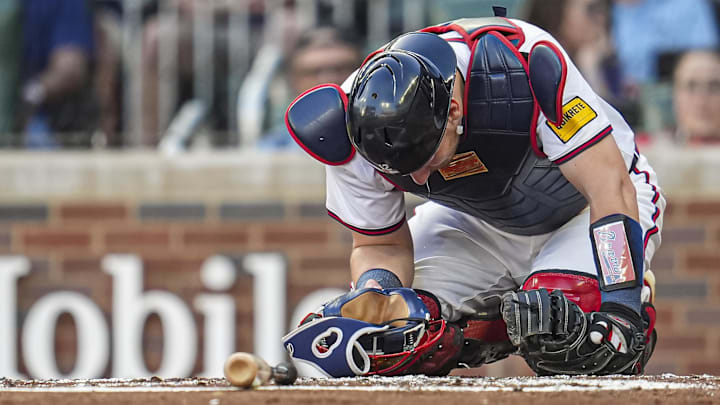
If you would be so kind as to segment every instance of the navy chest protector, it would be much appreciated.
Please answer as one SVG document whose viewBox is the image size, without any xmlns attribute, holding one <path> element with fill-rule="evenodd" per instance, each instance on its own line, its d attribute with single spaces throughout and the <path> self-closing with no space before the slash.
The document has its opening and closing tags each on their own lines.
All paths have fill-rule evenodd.
<svg viewBox="0 0 720 405">
<path fill-rule="evenodd" d="M 558 168 L 545 157 L 537 146 L 535 129 L 540 109 L 552 123 L 560 122 L 562 107 L 562 94 L 565 78 L 565 62 L 560 52 L 551 43 L 539 43 L 531 50 L 528 63 L 518 49 L 524 41 L 523 31 L 505 18 L 490 17 L 458 20 L 427 28 L 421 31 L 439 34 L 450 31 L 458 32 L 463 37 L 456 40 L 469 44 L 471 55 L 465 86 L 465 132 L 457 150 L 454 162 L 447 168 L 432 174 L 425 185 L 416 185 L 409 176 L 381 174 L 400 190 L 415 194 L 482 219 L 501 230 L 520 235 L 534 235 L 554 231 L 588 205 L 583 196 L 567 181 Z M 288 129 L 297 142 L 310 154 L 326 164 L 339 165 L 348 162 L 354 156 L 343 118 L 347 103 L 345 94 L 335 85 L 307 91 L 291 104 L 285 117 Z"/>
</svg>

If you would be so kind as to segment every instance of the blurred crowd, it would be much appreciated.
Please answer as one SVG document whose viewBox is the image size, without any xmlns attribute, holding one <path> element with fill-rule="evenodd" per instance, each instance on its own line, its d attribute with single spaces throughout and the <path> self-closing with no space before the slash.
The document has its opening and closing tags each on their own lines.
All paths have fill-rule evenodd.
<svg viewBox="0 0 720 405">
<path fill-rule="evenodd" d="M 510 17 L 525 19 L 549 31 L 564 47 L 593 88 L 620 111 L 637 132 L 639 145 L 660 142 L 693 145 L 720 144 L 720 70 L 719 35 L 720 0 L 451 0 L 441 1 L 424 0 L 375 2 L 371 0 L 1 0 L 0 5 L 0 129 L 0 147 L 43 149 L 76 148 L 165 148 L 169 150 L 201 145 L 217 148 L 247 146 L 270 150 L 295 148 L 283 124 L 283 109 L 302 91 L 321 83 L 341 83 L 371 50 L 400 33 L 456 18 L 492 15 L 492 5 L 506 5 Z"/>
</svg>

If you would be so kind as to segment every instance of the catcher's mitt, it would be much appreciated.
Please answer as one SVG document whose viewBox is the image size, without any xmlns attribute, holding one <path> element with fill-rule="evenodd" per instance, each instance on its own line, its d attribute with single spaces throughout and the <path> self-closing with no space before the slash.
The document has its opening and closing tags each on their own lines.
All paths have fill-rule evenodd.
<svg viewBox="0 0 720 405">
<path fill-rule="evenodd" d="M 551 293 L 544 289 L 507 293 L 503 298 L 502 312 L 507 326 L 508 335 L 530 367 L 540 375 L 569 374 L 589 374 L 596 375 L 619 374 L 640 374 L 654 349 L 656 333 L 646 334 L 650 325 L 650 317 L 644 320 L 632 310 L 619 304 L 604 303 L 597 312 L 585 313 L 558 289 Z M 643 308 L 643 314 L 648 314 L 652 306 L 648 303 Z"/>
</svg>

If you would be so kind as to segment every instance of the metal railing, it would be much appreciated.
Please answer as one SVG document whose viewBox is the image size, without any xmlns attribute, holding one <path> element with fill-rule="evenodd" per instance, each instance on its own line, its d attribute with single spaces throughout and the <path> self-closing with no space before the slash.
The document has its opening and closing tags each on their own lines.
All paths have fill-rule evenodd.
<svg viewBox="0 0 720 405">
<path fill-rule="evenodd" d="M 443 18 L 455 18 L 464 12 L 484 12 L 486 16 L 497 1 L 450 0 L 441 2 L 426 0 L 185 0 L 191 3 L 193 95 L 179 108 L 178 79 L 179 72 L 178 27 L 189 22 L 187 15 L 181 16 L 181 0 L 160 0 L 158 10 L 166 21 L 173 21 L 176 28 L 158 39 L 157 107 L 161 151 L 172 153 L 182 150 L 220 108 L 227 119 L 223 128 L 209 130 L 211 138 L 224 131 L 220 142 L 211 140 L 215 146 L 232 147 L 251 147 L 262 134 L 265 110 L 264 103 L 269 82 L 282 63 L 288 36 L 330 22 L 335 26 L 362 31 L 363 48 L 379 46 L 401 32 L 417 29 Z M 143 9 L 148 0 L 124 0 L 123 37 L 122 53 L 126 70 L 124 88 L 125 145 L 133 147 L 147 146 L 143 112 L 148 103 L 143 98 L 143 87 L 149 84 L 143 76 Z M 220 61 L 213 53 L 219 37 L 223 39 L 227 57 Z M 222 103 L 218 103 L 218 84 L 225 86 L 226 94 Z M 514 6 L 522 0 L 506 0 L 499 2 Z M 218 78 L 217 71 L 224 71 L 225 75 Z M 218 63 L 227 63 L 222 69 L 218 69 Z M 475 10 L 466 10 L 470 3 Z M 262 21 L 262 27 L 258 28 L 258 21 Z"/>
<path fill-rule="evenodd" d="M 362 51 L 369 52 L 401 33 L 459 17 L 489 15 L 492 5 L 501 4 L 515 7 L 526 0 L 86 0 L 95 13 L 95 63 L 82 91 L 79 104 L 89 104 L 91 108 L 73 110 L 68 114 L 52 105 L 46 105 L 48 112 L 58 117 L 69 117 L 80 125 L 66 126 L 68 133 L 51 126 L 51 135 L 66 147 L 103 147 L 107 145 L 138 149 L 158 149 L 166 154 L 174 154 L 190 148 L 251 148 L 269 128 L 269 100 L 276 106 L 290 100 L 278 102 L 277 89 L 295 39 L 301 34 L 316 27 L 330 25 L 339 29 L 353 32 Z M 13 145 L 22 146 L 23 134 L 8 134 L 17 140 Z M 16 127 L 22 131 L 24 117 L 18 117 Z"/>
<path fill-rule="evenodd" d="M 218 130 L 228 132 L 224 146 L 251 146 L 261 134 L 264 110 L 263 98 L 273 74 L 282 60 L 285 34 L 288 29 L 302 31 L 319 25 L 319 8 L 330 9 L 332 23 L 339 27 L 351 27 L 355 16 L 361 7 L 366 7 L 368 15 L 367 39 L 368 43 L 382 43 L 390 39 L 389 18 L 390 0 L 370 0 L 366 2 L 347 0 L 298 0 L 292 4 L 282 0 L 248 1 L 218 1 L 192 0 L 192 98 L 176 111 L 178 100 L 178 28 L 188 17 L 181 18 L 180 3 L 174 0 L 164 0 L 159 2 L 158 13 L 175 28 L 158 39 L 157 111 L 161 150 L 171 153 L 181 150 L 217 108 L 225 107 L 226 127 Z M 143 74 L 143 8 L 148 2 L 144 0 L 125 0 L 123 24 L 123 57 L 125 64 L 124 102 L 125 144 L 130 147 L 147 146 L 144 108 L 148 101 L 143 99 L 143 87 L 148 85 Z M 427 2 L 420 0 L 402 0 L 405 12 L 403 27 L 409 29 L 421 27 Z M 217 31 L 226 39 L 224 44 L 227 57 L 225 61 L 217 61 L 213 54 L 218 36 Z M 253 18 L 264 21 L 257 44 L 251 44 Z M 219 82 L 228 87 L 225 103 L 217 103 L 216 87 Z M 217 63 L 227 63 L 223 71 L 227 72 L 225 77 L 216 77 Z M 217 20 L 221 15 L 226 22 L 219 28 Z"/>
</svg>

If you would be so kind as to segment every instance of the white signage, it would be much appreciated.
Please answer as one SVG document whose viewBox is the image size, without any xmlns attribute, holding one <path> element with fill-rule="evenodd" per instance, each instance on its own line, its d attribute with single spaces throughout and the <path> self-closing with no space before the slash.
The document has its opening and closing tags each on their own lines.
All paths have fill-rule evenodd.
<svg viewBox="0 0 720 405">
<path fill-rule="evenodd" d="M 55 291 L 43 296 L 30 307 L 21 327 L 22 357 L 31 378 L 100 378 L 112 356 L 112 377 L 146 377 L 154 374 L 163 377 L 189 377 L 196 363 L 198 332 L 190 305 L 203 317 L 202 376 L 221 377 L 225 358 L 235 350 L 235 309 L 233 297 L 226 293 L 236 281 L 236 270 L 232 260 L 223 256 L 212 256 L 203 263 L 200 276 L 203 286 L 212 293 L 197 294 L 189 304 L 167 290 L 143 290 L 143 266 L 140 257 L 130 254 L 110 254 L 103 258 L 101 270 L 112 276 L 112 315 L 108 323 L 97 304 L 85 295 L 71 291 Z M 286 323 L 286 261 L 281 253 L 255 253 L 244 256 L 243 269 L 254 276 L 254 352 L 273 364 L 286 360 L 281 338 L 288 330 Z M 0 376 L 12 378 L 28 378 L 18 371 L 17 281 L 31 271 L 29 260 L 21 256 L 0 256 Z M 72 316 L 77 330 L 77 357 L 73 369 L 64 375 L 57 366 L 54 342 L 57 319 L 64 312 Z M 142 337 L 145 321 L 151 313 L 160 317 L 163 329 L 163 355 L 159 369 L 154 372 L 148 370 L 143 357 Z M 292 316 L 293 321 L 305 315 L 308 308 L 316 308 L 342 291 L 324 289 L 310 294 L 297 305 L 298 310 Z"/>
</svg>

